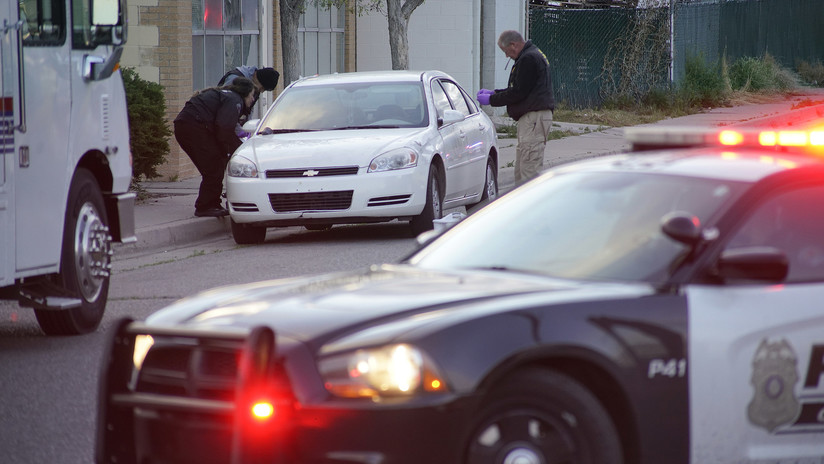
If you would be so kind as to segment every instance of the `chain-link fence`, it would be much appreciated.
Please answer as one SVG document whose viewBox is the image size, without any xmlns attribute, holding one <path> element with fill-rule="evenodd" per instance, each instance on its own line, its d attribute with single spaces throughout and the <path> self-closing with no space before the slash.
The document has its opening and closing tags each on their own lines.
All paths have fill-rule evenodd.
<svg viewBox="0 0 824 464">
<path fill-rule="evenodd" d="M 783 66 L 794 70 L 801 61 L 812 63 L 824 61 L 824 28 L 819 24 L 824 16 L 824 0 L 648 0 L 646 4 L 655 7 L 569 8 L 533 5 L 530 11 L 530 39 L 549 57 L 556 98 L 574 107 L 599 107 L 607 97 L 624 96 L 637 99 L 655 88 L 667 88 L 683 79 L 686 59 L 691 56 L 701 57 L 709 64 L 717 63 L 723 58 L 728 65 L 741 57 L 761 57 L 768 52 Z"/>
</svg>

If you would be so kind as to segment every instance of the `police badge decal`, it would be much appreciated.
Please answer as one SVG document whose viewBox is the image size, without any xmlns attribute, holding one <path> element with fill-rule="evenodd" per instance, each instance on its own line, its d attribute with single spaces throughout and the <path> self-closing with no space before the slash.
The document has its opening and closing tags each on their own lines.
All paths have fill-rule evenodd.
<svg viewBox="0 0 824 464">
<path fill-rule="evenodd" d="M 764 338 L 756 351 L 752 363 L 753 369 L 750 383 L 754 386 L 754 396 L 748 406 L 748 417 L 751 423 L 772 432 L 780 426 L 790 423 L 796 419 L 802 407 L 795 395 L 795 386 L 799 379 L 797 369 L 797 358 L 791 346 L 785 339 L 771 343 Z"/>
</svg>

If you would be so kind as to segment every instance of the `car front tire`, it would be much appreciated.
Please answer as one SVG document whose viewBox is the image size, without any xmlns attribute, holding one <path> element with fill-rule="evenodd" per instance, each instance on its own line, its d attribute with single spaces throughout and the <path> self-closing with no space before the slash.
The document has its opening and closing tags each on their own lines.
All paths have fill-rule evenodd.
<svg viewBox="0 0 824 464">
<path fill-rule="evenodd" d="M 414 234 L 418 235 L 434 228 L 433 220 L 442 218 L 443 213 L 442 208 L 442 202 L 443 196 L 438 174 L 438 169 L 434 166 L 430 166 L 429 176 L 427 182 L 426 203 L 422 212 L 411 220 L 410 226 Z"/>
<path fill-rule="evenodd" d="M 514 462 L 529 464 L 564 462 L 579 464 L 621 464 L 623 460 L 622 450 L 617 431 L 609 415 L 595 396 L 584 386 L 567 375 L 551 370 L 533 368 L 516 372 L 491 390 L 478 417 L 466 450 L 464 464 L 504 464 Z"/>
<path fill-rule="evenodd" d="M 63 310 L 35 309 L 35 315 L 42 330 L 49 335 L 74 335 L 92 332 L 98 327 L 103 317 L 107 300 L 111 268 L 111 239 L 104 202 L 98 182 L 89 170 L 79 168 L 72 181 L 68 197 L 63 237 L 60 273 L 55 282 L 57 286 L 63 289 L 69 296 L 80 299 L 81 305 L 77 307 Z"/>
<path fill-rule="evenodd" d="M 231 227 L 232 235 L 236 243 L 241 245 L 256 244 L 264 243 L 266 235 L 266 227 L 256 226 L 238 223 L 231 219 Z"/>
</svg>

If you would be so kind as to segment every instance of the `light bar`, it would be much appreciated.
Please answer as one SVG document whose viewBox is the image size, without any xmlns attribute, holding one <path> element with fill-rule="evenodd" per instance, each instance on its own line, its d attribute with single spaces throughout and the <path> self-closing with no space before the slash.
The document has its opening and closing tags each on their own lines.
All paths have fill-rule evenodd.
<svg viewBox="0 0 824 464">
<path fill-rule="evenodd" d="M 710 146 L 733 147 L 764 147 L 822 151 L 824 147 L 824 130 L 820 129 L 810 130 L 779 130 L 723 129 L 725 130 L 685 127 L 631 127 L 625 129 L 625 139 L 632 143 L 635 150 Z"/>
</svg>

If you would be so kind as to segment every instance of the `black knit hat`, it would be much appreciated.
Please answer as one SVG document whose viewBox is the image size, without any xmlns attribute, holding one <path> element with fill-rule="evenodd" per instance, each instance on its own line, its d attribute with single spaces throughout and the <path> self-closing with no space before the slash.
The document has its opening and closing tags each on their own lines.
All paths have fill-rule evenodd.
<svg viewBox="0 0 824 464">
<path fill-rule="evenodd" d="M 274 90 L 277 85 L 279 77 L 279 73 L 271 67 L 267 67 L 259 69 L 255 72 L 255 76 L 260 83 L 266 91 L 270 91 Z"/>
</svg>

